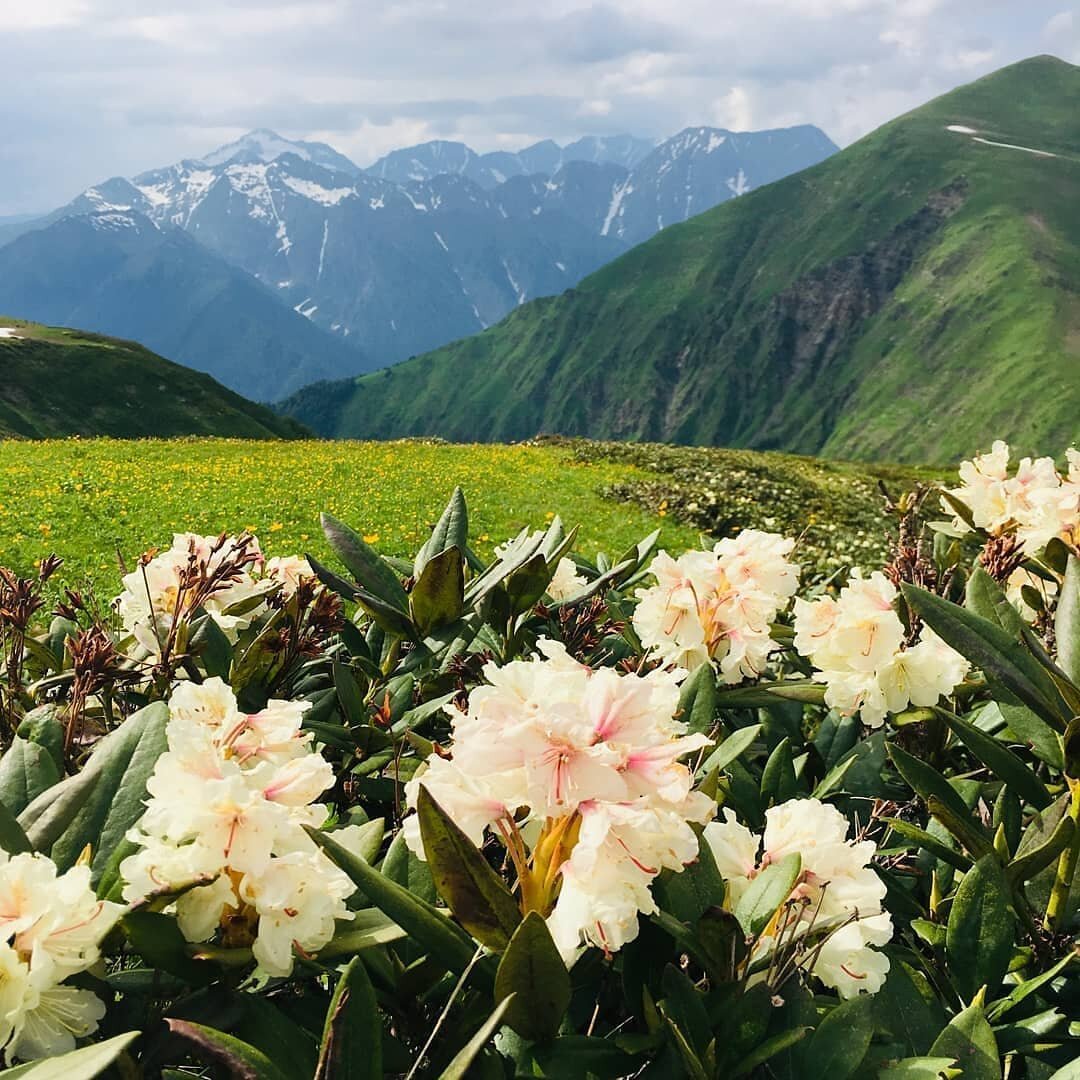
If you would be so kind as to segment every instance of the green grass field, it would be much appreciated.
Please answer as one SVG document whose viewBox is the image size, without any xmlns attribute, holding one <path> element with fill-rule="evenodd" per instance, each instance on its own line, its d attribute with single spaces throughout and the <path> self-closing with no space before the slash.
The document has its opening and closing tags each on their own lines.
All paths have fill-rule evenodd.
<svg viewBox="0 0 1080 1080">
<path fill-rule="evenodd" d="M 580 529 L 577 551 L 592 558 L 599 549 L 614 556 L 659 526 L 662 544 L 677 552 L 698 544 L 702 534 L 725 535 L 750 526 L 800 536 L 800 561 L 810 569 L 829 572 L 845 561 L 875 567 L 885 555 L 885 524 L 879 515 L 878 478 L 898 491 L 920 476 L 912 470 L 868 467 L 754 452 L 564 441 L 511 445 L 461 445 L 432 442 L 265 442 L 211 439 L 128 441 L 124 440 L 0 441 L 0 563 L 25 572 L 50 551 L 65 558 L 64 582 L 94 581 L 101 596 L 111 595 L 118 581 L 117 549 L 128 562 L 149 547 L 167 545 L 173 532 L 254 531 L 269 555 L 305 552 L 330 559 L 317 522 L 323 509 L 350 523 L 385 554 L 411 555 L 424 540 L 456 484 L 467 493 L 473 542 L 482 555 L 526 525 L 541 527 L 555 514 Z"/>
<path fill-rule="evenodd" d="M 592 556 L 600 546 L 614 556 L 661 524 L 664 543 L 679 548 L 697 544 L 698 532 L 656 512 L 601 496 L 607 486 L 658 480 L 636 466 L 611 462 L 579 463 L 569 449 L 523 445 L 469 446 L 414 442 L 371 443 L 261 442 L 234 440 L 121 441 L 101 439 L 34 442 L 0 441 L 0 563 L 24 571 L 52 550 L 66 559 L 66 581 L 89 577 L 111 588 L 117 581 L 117 547 L 129 561 L 150 546 L 167 545 L 174 531 L 218 532 L 251 529 L 270 555 L 305 551 L 331 558 L 319 529 L 318 514 L 325 509 L 356 527 L 384 554 L 411 554 L 422 542 L 457 484 L 467 493 L 473 540 L 482 553 L 528 524 L 538 528 L 558 513 L 568 526 L 580 524 L 578 549 Z"/>
</svg>

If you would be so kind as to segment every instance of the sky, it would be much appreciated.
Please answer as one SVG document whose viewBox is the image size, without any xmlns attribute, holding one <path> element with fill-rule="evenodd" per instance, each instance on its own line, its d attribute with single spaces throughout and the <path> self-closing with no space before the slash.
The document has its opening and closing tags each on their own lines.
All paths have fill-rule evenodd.
<svg viewBox="0 0 1080 1080">
<path fill-rule="evenodd" d="M 257 126 L 327 142 L 364 166 L 392 149 L 435 138 L 460 139 L 480 151 L 516 148 L 549 136 L 563 143 L 585 134 L 633 133 L 660 139 L 692 124 L 741 130 L 814 122 L 844 146 L 895 115 L 1010 62 L 1046 52 L 1080 64 L 1080 1 L 1048 0 L 616 0 L 187 0 L 0 0 L 0 216 L 47 211 L 95 182 L 199 156 Z"/>
</svg>

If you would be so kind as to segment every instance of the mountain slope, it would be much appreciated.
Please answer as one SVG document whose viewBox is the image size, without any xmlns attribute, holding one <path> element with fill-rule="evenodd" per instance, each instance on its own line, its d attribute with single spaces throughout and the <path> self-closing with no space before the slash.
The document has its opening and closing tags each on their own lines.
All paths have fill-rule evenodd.
<svg viewBox="0 0 1080 1080">
<path fill-rule="evenodd" d="M 66 436 L 164 437 L 190 435 L 208 435 L 249 438 L 296 438 L 305 435 L 303 427 L 227 390 L 211 378 L 167 361 L 136 343 L 70 330 L 43 326 L 0 317 L 0 366 L 5 376 L 0 382 L 0 437 L 48 438 Z"/>
<path fill-rule="evenodd" d="M 272 400 L 308 382 L 368 367 L 363 354 L 322 331 L 284 305 L 258 282 L 203 247 L 180 229 L 158 226 L 141 214 L 113 210 L 64 218 L 46 228 L 34 230 L 0 249 L 0 309 L 43 323 L 87 326 L 98 332 L 143 341 L 147 347 L 207 373 L 233 389 L 258 400 Z"/>
<path fill-rule="evenodd" d="M 482 330 L 528 299 L 560 293 L 660 228 L 825 156 L 836 147 L 813 127 L 739 135 L 703 127 L 691 129 L 659 145 L 629 136 L 586 138 L 564 147 L 547 140 L 516 153 L 477 155 L 464 144 L 439 142 L 398 152 L 364 173 L 324 144 L 286 140 L 270 131 L 258 130 L 203 157 L 128 178 L 113 178 L 86 190 L 67 206 L 40 220 L 0 228 L 0 246 L 75 215 L 139 213 L 161 227 L 182 228 L 199 243 L 266 285 L 284 305 L 347 344 L 358 343 L 375 367 L 394 362 Z M 352 376 L 364 367 L 346 355 L 344 364 L 321 372 L 328 377 Z M 183 297 L 168 297 L 176 308 L 184 307 Z"/>
<path fill-rule="evenodd" d="M 545 431 L 914 461 L 953 459 L 1003 435 L 1028 450 L 1058 451 L 1075 438 L 1080 392 L 1080 120 L 1080 68 L 1042 56 L 1004 69 L 895 120 L 825 162 L 663 232 L 561 296 L 524 306 L 486 333 L 353 383 L 308 388 L 284 407 L 325 434 L 348 436 L 437 434 L 452 438 L 514 439 Z"/>
</svg>

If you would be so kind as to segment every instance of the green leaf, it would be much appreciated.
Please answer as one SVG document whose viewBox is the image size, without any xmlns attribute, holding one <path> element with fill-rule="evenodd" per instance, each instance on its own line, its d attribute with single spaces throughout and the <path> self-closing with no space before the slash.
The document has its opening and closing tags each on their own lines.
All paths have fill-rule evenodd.
<svg viewBox="0 0 1080 1080">
<path fill-rule="evenodd" d="M 969 815 L 969 810 L 961 797 L 942 774 L 924 761 L 909 754 L 896 743 L 887 743 L 889 757 L 911 789 L 927 803 L 931 797 L 935 796 L 946 805 L 957 815 L 962 817 Z"/>
<path fill-rule="evenodd" d="M 990 702 L 981 716 L 992 715 L 992 710 L 998 710 L 1009 732 L 1019 741 L 1023 742 L 1030 748 L 1032 753 L 1059 771 L 1063 763 L 1060 735 L 1048 724 L 1025 706 L 1003 702 Z"/>
<path fill-rule="evenodd" d="M 796 852 L 788 855 L 777 862 L 771 864 L 752 881 L 736 905 L 734 914 L 743 930 L 750 935 L 757 935 L 766 927 L 778 909 L 787 901 L 801 872 L 801 856 Z"/>
<path fill-rule="evenodd" d="M 730 1074 L 732 1080 L 749 1074 L 776 1055 L 791 1048 L 807 1036 L 812 1029 L 808 1027 L 797 1027 L 779 1033 L 764 1041 L 735 1065 Z"/>
<path fill-rule="evenodd" d="M 33 851 L 32 846 L 25 833 L 10 810 L 0 801 L 0 847 L 8 856 Z"/>
<path fill-rule="evenodd" d="M 1080 559 L 1075 555 L 1070 555 L 1059 595 L 1055 620 L 1055 637 L 1057 648 L 1057 664 L 1074 683 L 1080 684 Z"/>
<path fill-rule="evenodd" d="M 60 781 L 61 773 L 52 756 L 45 747 L 17 736 L 0 761 L 0 800 L 16 817 L 37 797 Z"/>
<path fill-rule="evenodd" d="M 191 1045 L 193 1054 L 201 1060 L 226 1069 L 234 1080 L 299 1080 L 285 1073 L 259 1049 L 228 1034 L 190 1021 L 166 1018 L 166 1022 L 171 1032 Z"/>
<path fill-rule="evenodd" d="M 892 1062 L 882 1068 L 877 1074 L 878 1080 L 941 1080 L 961 1075 L 959 1070 L 954 1068 L 957 1059 L 946 1057 L 930 1057 L 923 1056 L 907 1058 Z"/>
<path fill-rule="evenodd" d="M 523 565 L 512 572 L 506 579 L 504 585 L 509 600 L 511 613 L 517 615 L 529 611 L 543 596 L 551 582 L 557 564 L 550 564 L 543 554 L 536 554 Z"/>
<path fill-rule="evenodd" d="M 794 797 L 797 791 L 797 785 L 792 755 L 790 738 L 785 737 L 776 746 L 767 760 L 762 775 L 760 790 L 762 805 L 766 807 L 784 802 Z"/>
<path fill-rule="evenodd" d="M 464 561 L 460 548 L 452 547 L 428 559 L 410 594 L 410 610 L 413 621 L 425 637 L 430 634 L 458 620 L 462 615 L 464 603 Z"/>
<path fill-rule="evenodd" d="M 552 939 L 544 919 L 537 911 L 528 913 L 514 932 L 498 966 L 495 982 L 495 1000 L 512 997 L 512 1002 L 505 1016 L 506 1023 L 524 1038 L 535 1041 L 555 1037 L 570 1002 L 571 986 L 569 973 Z"/>
<path fill-rule="evenodd" d="M 362 960 L 357 956 L 349 964 L 340 978 L 328 1008 L 314 1080 L 383 1080 L 382 1047 L 383 1031 L 374 990 Z"/>
<path fill-rule="evenodd" d="M 707 910 L 723 906 L 726 889 L 723 879 L 716 865 L 711 846 L 703 841 L 699 843 L 698 857 L 679 872 L 664 870 L 653 884 L 653 894 L 659 906 L 680 921 L 692 925 L 697 922 Z"/>
<path fill-rule="evenodd" d="M 930 1048 L 929 1056 L 933 1057 L 953 1059 L 962 1070 L 963 1080 L 1002 1080 L 1002 1074 L 995 1037 L 980 1005 L 971 1004 L 955 1017 L 941 1033 Z"/>
<path fill-rule="evenodd" d="M 1077 954 L 1069 952 L 1050 968 L 1038 975 L 1015 986 L 1006 997 L 995 1002 L 987 1009 L 987 1018 L 992 1023 L 996 1023 L 1014 1007 L 1040 988 L 1053 980 L 1070 964 L 1078 961 Z"/>
<path fill-rule="evenodd" d="M 478 941 L 498 952 L 505 949 L 522 918 L 518 904 L 504 883 L 472 842 L 421 784 L 417 807 L 424 852 L 438 891 L 458 920 Z"/>
<path fill-rule="evenodd" d="M 999 625 L 919 588 L 905 583 L 903 593 L 908 603 L 939 636 L 990 678 L 999 682 L 1020 701 L 1049 722 L 1059 726 L 1066 721 L 1064 706 L 1050 677 L 1028 650 Z"/>
<path fill-rule="evenodd" d="M 62 706 L 52 703 L 36 708 L 27 713 L 19 725 L 16 734 L 27 741 L 40 745 L 49 752 L 56 766 L 58 774 L 63 775 L 65 761 L 64 746 L 66 726 L 64 720 L 65 712 Z"/>
<path fill-rule="evenodd" d="M 233 657 L 233 647 L 225 633 L 214 619 L 208 614 L 203 614 L 194 622 L 189 644 L 189 651 L 198 656 L 208 677 L 218 677 L 229 681 Z"/>
<path fill-rule="evenodd" d="M 332 940 L 319 951 L 319 959 L 323 962 L 344 958 L 350 958 L 365 950 L 401 940 L 407 933 L 383 912 L 376 908 L 366 908 L 355 912 L 352 920 L 340 924 Z"/>
<path fill-rule="evenodd" d="M 188 943 L 179 929 L 179 924 L 174 916 L 145 910 L 129 911 L 121 920 L 121 925 L 133 948 L 151 968 L 166 972 L 179 978 L 191 986 L 206 985 L 218 975 L 213 964 L 193 959 L 188 948 Z"/>
<path fill-rule="evenodd" d="M 1043 809 L 1053 800 L 1045 786 L 1023 761 L 996 739 L 980 730 L 972 724 L 946 710 L 938 708 L 937 713 L 943 717 L 950 728 L 973 755 L 989 768 L 995 778 L 1004 782 L 1019 796 L 1037 809 Z"/>
<path fill-rule="evenodd" d="M 450 500 L 430 536 L 418 552 L 414 560 L 413 577 L 419 579 L 428 563 L 437 556 L 454 547 L 464 552 L 468 543 L 468 515 L 465 497 L 460 487 L 455 487 Z"/>
<path fill-rule="evenodd" d="M 873 1012 L 873 999 L 871 995 L 859 995 L 830 1010 L 820 1022 L 806 1047 L 804 1059 L 804 1067 L 807 1080 L 847 1080 L 856 1070 L 865 1056 L 874 1033 Z"/>
<path fill-rule="evenodd" d="M 325 512 L 321 517 L 322 528 L 329 543 L 362 589 L 379 600 L 402 613 L 407 612 L 407 595 L 396 574 L 386 561 L 351 528 Z"/>
<path fill-rule="evenodd" d="M 900 819 L 882 818 L 883 823 L 887 824 L 893 832 L 928 852 L 936 858 L 961 871 L 965 871 L 971 867 L 972 863 L 971 859 L 919 827 Z"/>
<path fill-rule="evenodd" d="M 709 734 L 713 728 L 716 710 L 716 676 L 711 664 L 702 664 L 688 677 L 681 687 L 678 711 L 679 720 L 687 724 L 689 733 Z"/>
<path fill-rule="evenodd" d="M 308 833 L 336 865 L 345 872 L 370 901 L 403 929 L 434 958 L 455 973 L 461 974 L 471 963 L 476 949 L 472 940 L 434 907 L 376 870 L 334 841 L 331 834 L 308 828 Z"/>
<path fill-rule="evenodd" d="M 752 745 L 762 729 L 763 725 L 755 724 L 738 730 L 724 740 L 703 764 L 699 770 L 700 775 L 706 775 L 715 769 L 722 772 Z"/>
<path fill-rule="evenodd" d="M 973 815 L 970 811 L 965 811 L 964 815 L 957 815 L 952 808 L 935 795 L 931 795 L 927 802 L 927 808 L 932 817 L 942 824 L 955 839 L 976 859 L 993 852 L 992 842 L 986 838 L 985 831 L 975 823 Z"/>
<path fill-rule="evenodd" d="M 873 1000 L 879 1027 L 893 1036 L 911 1056 L 918 1056 L 927 1052 L 945 1022 L 944 1011 L 936 994 L 924 975 L 916 972 L 902 960 L 893 955 L 885 984 Z"/>
<path fill-rule="evenodd" d="M 17 818 L 34 849 L 50 855 L 62 872 L 74 865 L 87 846 L 93 851 L 91 863 L 92 881 L 97 882 L 115 849 L 142 816 L 147 795 L 146 785 L 161 754 L 166 750 L 167 704 L 159 701 L 132 715 L 99 743 L 82 771 L 41 793 Z"/>
<path fill-rule="evenodd" d="M 464 1080 L 472 1063 L 487 1044 L 497 1029 L 513 1001 L 512 997 L 503 999 L 496 1007 L 493 1013 L 470 1040 L 454 1058 L 440 1076 L 440 1080 Z"/>
<path fill-rule="evenodd" d="M 1000 866 L 993 855 L 985 855 L 966 872 L 953 900 L 946 929 L 946 953 L 953 980 L 963 1000 L 971 1001 L 981 986 L 986 986 L 991 994 L 997 989 L 1006 972 L 1012 954 L 1014 938 L 1014 925 L 1007 899 L 1007 885 Z"/>
<path fill-rule="evenodd" d="M 387 877 L 410 892 L 432 905 L 437 902 L 438 894 L 428 865 L 410 850 L 403 834 L 399 832 L 391 843 L 381 867 L 381 872 Z"/>
<path fill-rule="evenodd" d="M 1005 868 L 1006 877 L 1010 883 L 1020 884 L 1030 880 L 1057 859 L 1060 854 L 1071 842 L 1076 827 L 1071 817 L 1063 814 L 1050 836 L 1042 843 L 1025 849 L 1021 846 L 1016 856 Z"/>
<path fill-rule="evenodd" d="M 94 1080 L 113 1064 L 140 1036 L 140 1032 L 134 1031 L 54 1057 L 27 1063 L 3 1071 L 5 1080 Z"/>
</svg>

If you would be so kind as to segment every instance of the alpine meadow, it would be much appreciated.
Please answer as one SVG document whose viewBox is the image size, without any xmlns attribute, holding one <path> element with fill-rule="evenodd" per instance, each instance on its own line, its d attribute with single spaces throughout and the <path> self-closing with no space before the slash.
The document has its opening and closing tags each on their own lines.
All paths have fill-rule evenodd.
<svg viewBox="0 0 1080 1080">
<path fill-rule="evenodd" d="M 49 2 L 5 12 L 0 196 L 0 1075 L 18 1080 L 1080 1080 L 1080 15 L 1051 0 L 974 7 L 951 0 L 764 0 L 758 5 L 518 0 L 490 9 L 460 1 L 142 5 Z"/>
</svg>

